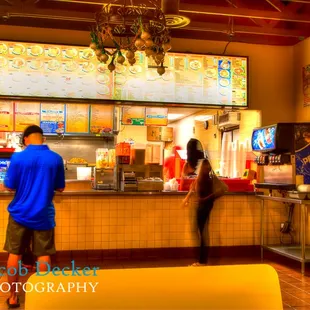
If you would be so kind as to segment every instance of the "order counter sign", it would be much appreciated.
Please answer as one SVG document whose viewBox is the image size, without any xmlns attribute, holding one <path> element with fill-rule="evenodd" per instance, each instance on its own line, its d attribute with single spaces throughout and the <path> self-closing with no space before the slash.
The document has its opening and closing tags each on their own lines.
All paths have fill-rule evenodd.
<svg viewBox="0 0 310 310">
<path fill-rule="evenodd" d="M 150 126 L 154 125 L 155 126 L 167 126 L 168 124 L 168 109 L 166 108 L 146 108 L 146 121 L 145 125 Z"/>
</svg>

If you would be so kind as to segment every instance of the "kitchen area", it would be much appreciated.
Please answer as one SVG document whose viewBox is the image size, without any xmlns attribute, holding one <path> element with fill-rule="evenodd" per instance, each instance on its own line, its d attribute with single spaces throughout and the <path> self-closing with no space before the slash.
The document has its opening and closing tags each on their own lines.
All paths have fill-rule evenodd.
<svg viewBox="0 0 310 310">
<path fill-rule="evenodd" d="M 234 247 L 253 247 L 262 245 L 261 201 L 256 196 L 260 193 L 270 194 L 270 182 L 274 185 L 285 182 L 287 186 L 278 186 L 273 194 L 294 191 L 301 184 L 309 184 L 307 169 L 295 163 L 295 148 L 280 145 L 289 137 L 294 140 L 295 133 L 276 129 L 282 126 L 264 126 L 262 110 L 248 108 L 248 57 L 176 53 L 168 53 L 166 72 L 161 75 L 150 68 L 142 52 L 137 52 L 136 63 L 133 67 L 130 62 L 116 65 L 115 71 L 97 59 L 95 52 L 91 48 L 14 42 L 0 42 L 2 72 L 8 77 L 7 83 L 1 83 L 1 91 L 6 99 L 0 101 L 1 122 L 0 147 L 1 174 L 0 179 L 0 242 L 4 242 L 7 219 L 7 207 L 13 196 L 2 185 L 11 154 L 22 150 L 21 133 L 30 123 L 42 126 L 46 145 L 63 157 L 66 177 L 66 188 L 64 192 L 55 194 L 57 255 L 79 255 L 83 253 L 103 257 L 129 257 L 149 255 L 172 255 L 177 252 L 184 256 L 197 246 L 195 227 L 195 198 L 191 201 L 189 209 L 182 207 L 182 202 L 196 177 L 183 177 L 182 170 L 187 158 L 187 143 L 192 139 L 199 140 L 217 175 L 228 185 L 229 191 L 216 202 L 210 220 L 211 244 L 212 248 Z M 277 203 L 271 203 L 266 210 L 266 218 L 273 218 L 264 225 L 264 240 L 272 244 L 281 243 L 282 238 L 290 236 L 290 229 L 280 230 L 281 225 L 288 220 L 288 210 Z M 278 169 L 277 179 L 271 179 Z M 25 78 L 29 78 L 27 83 L 21 83 Z M 267 164 L 272 166 L 267 172 Z"/>
</svg>

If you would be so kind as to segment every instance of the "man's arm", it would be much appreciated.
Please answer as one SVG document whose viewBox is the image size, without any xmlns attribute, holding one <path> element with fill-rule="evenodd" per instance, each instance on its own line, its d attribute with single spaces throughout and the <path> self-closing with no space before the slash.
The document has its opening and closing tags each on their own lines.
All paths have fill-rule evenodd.
<svg viewBox="0 0 310 310">
<path fill-rule="evenodd" d="M 56 175 L 55 186 L 55 190 L 59 192 L 63 192 L 65 188 L 65 173 L 63 161 L 61 157 L 60 156 L 59 162 L 58 160 Z"/>
<path fill-rule="evenodd" d="M 14 155 L 11 158 L 9 167 L 5 177 L 4 183 L 4 187 L 9 191 L 14 191 L 17 189 L 19 180 L 18 176 L 19 174 L 19 167 Z"/>
</svg>

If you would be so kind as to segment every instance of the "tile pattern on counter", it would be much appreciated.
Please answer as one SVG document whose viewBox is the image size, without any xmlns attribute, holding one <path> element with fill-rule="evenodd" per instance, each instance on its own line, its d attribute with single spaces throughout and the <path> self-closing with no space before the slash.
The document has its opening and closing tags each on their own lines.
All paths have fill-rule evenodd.
<svg viewBox="0 0 310 310">
<path fill-rule="evenodd" d="M 182 196 L 166 196 L 146 197 L 84 196 L 59 196 L 55 198 L 56 216 L 56 246 L 58 251 L 63 250 L 121 249 L 138 248 L 161 248 L 192 247 L 197 245 L 197 236 L 195 226 L 195 214 L 193 205 L 188 208 L 181 208 Z M 225 196 L 216 202 L 211 214 L 209 230 L 211 246 L 260 245 L 260 203 L 254 196 Z M 269 203 L 266 209 L 266 230 L 265 235 L 267 243 L 279 243 L 280 237 L 280 223 L 286 220 L 285 208 L 280 204 Z M 11 198 L 3 196 L 0 201 L 0 243 L 4 245 L 8 214 L 6 209 Z"/>
</svg>

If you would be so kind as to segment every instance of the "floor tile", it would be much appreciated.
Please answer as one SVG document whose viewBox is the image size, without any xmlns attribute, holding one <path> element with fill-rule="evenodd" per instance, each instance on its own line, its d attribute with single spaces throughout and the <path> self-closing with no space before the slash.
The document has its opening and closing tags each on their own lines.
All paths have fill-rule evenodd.
<svg viewBox="0 0 310 310">
<path fill-rule="evenodd" d="M 307 271 L 306 275 L 302 276 L 300 272 L 300 266 L 281 263 L 270 260 L 263 261 L 275 268 L 279 276 L 281 291 L 282 291 L 283 309 L 286 310 L 297 310 L 310 309 L 310 271 Z M 188 266 L 192 264 L 195 260 L 189 259 L 175 258 L 177 259 L 157 260 L 159 259 L 135 260 L 107 260 L 103 263 L 89 262 L 81 265 L 93 267 L 99 267 L 102 269 L 136 268 L 150 268 L 167 267 Z M 248 258 L 240 257 L 242 258 L 235 257 L 237 258 L 211 258 L 209 264 L 213 265 L 251 264 L 260 263 L 260 258 Z M 0 293 L 0 310 L 8 309 L 5 303 L 9 294 Z M 20 310 L 24 310 L 24 294 L 22 294 L 21 299 L 22 304 Z M 8 281 L 5 275 L 0 278 L 0 283 Z M 23 277 L 21 280 L 23 283 L 27 281 L 28 277 Z"/>
</svg>

